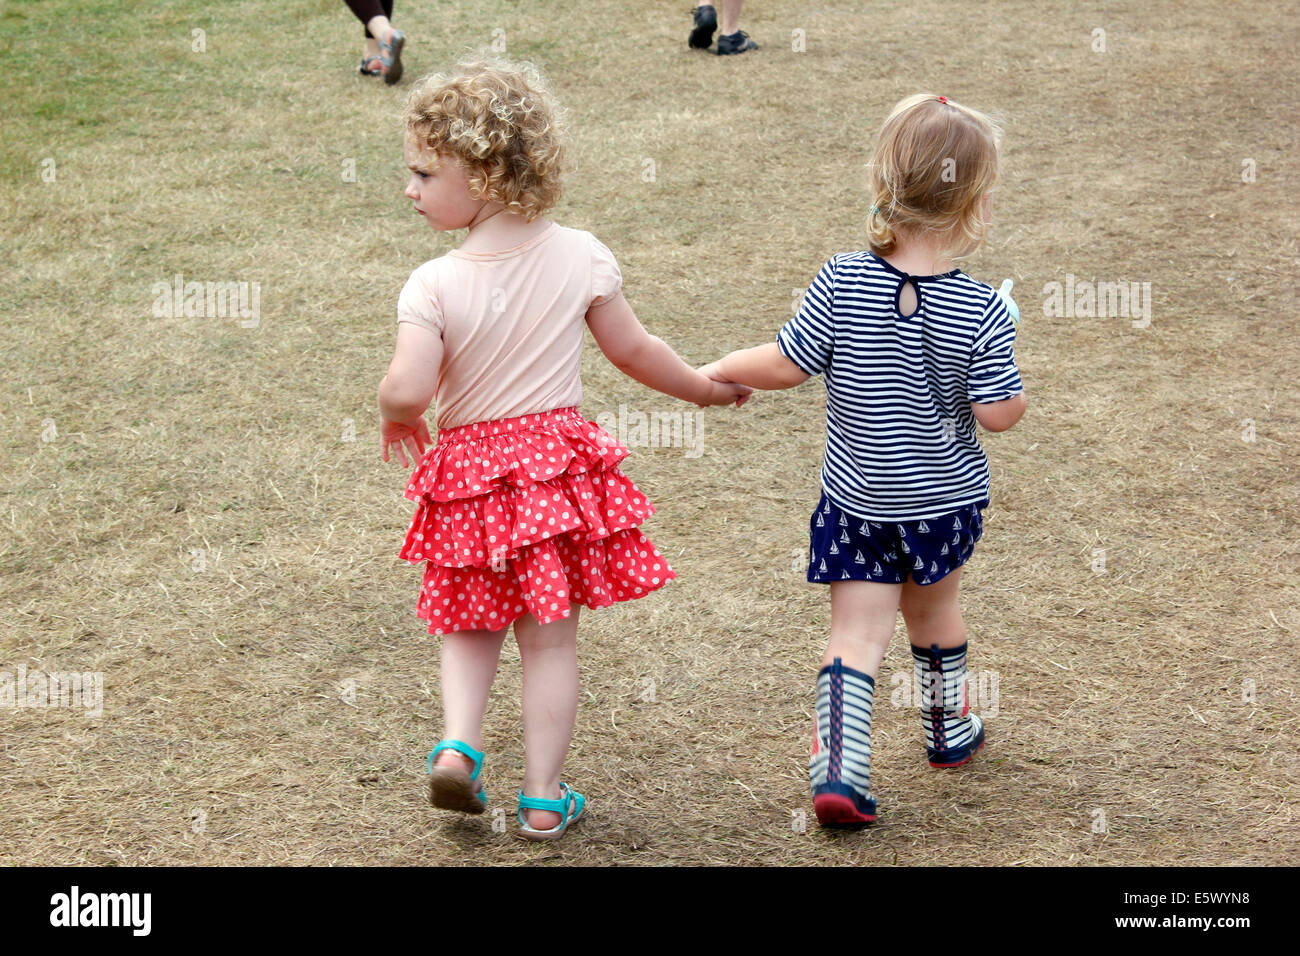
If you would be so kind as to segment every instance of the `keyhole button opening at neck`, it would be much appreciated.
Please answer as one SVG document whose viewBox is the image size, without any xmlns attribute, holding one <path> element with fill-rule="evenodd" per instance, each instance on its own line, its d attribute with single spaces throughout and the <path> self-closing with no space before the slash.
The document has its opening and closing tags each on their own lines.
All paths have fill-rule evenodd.
<svg viewBox="0 0 1300 956">
<path fill-rule="evenodd" d="M 911 319 L 915 317 L 920 309 L 919 287 L 909 277 L 905 276 L 901 278 L 896 296 L 896 311 L 901 319 Z"/>
</svg>

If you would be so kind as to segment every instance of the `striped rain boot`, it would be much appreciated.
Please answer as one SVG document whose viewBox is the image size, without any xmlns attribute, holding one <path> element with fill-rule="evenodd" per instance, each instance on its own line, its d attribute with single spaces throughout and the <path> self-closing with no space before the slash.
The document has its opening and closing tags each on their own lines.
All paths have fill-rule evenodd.
<svg viewBox="0 0 1300 956">
<path fill-rule="evenodd" d="M 927 649 L 912 645 L 915 673 L 929 764 L 934 767 L 954 767 L 966 763 L 983 744 L 985 737 L 982 721 L 978 716 L 969 713 L 966 673 L 967 643 L 955 648 L 941 650 L 936 644 Z"/>
<path fill-rule="evenodd" d="M 875 681 L 868 675 L 844 666 L 840 658 L 835 658 L 832 664 L 823 668 L 818 675 L 817 688 L 816 730 L 809 770 L 815 813 L 822 826 L 850 826 L 871 823 L 876 819 L 876 802 L 871 796 L 869 788 L 870 746 L 870 723 Z"/>
</svg>

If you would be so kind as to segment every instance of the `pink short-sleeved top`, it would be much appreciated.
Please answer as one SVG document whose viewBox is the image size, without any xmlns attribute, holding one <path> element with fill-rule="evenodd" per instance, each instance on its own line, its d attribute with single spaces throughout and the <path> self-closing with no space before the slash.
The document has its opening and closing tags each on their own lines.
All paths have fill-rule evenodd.
<svg viewBox="0 0 1300 956">
<path fill-rule="evenodd" d="M 580 370 L 585 314 L 590 307 L 609 301 L 621 292 L 622 274 L 610 250 L 590 233 L 553 224 L 520 245 L 499 252 L 483 253 L 454 250 L 415 269 L 398 298 L 398 322 L 409 322 L 439 334 L 443 341 L 443 356 L 436 393 L 437 428 L 449 428 L 480 421 L 515 417 L 579 404 L 582 396 Z"/>
</svg>

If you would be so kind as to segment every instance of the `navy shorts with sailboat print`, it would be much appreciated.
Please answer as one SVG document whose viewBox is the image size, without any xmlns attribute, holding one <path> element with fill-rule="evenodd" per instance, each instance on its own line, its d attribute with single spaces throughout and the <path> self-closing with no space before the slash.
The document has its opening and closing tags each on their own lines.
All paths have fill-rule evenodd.
<svg viewBox="0 0 1300 956">
<path fill-rule="evenodd" d="M 812 583 L 831 583 L 842 580 L 860 580 L 884 583 L 903 583 L 910 576 L 918 585 L 934 584 L 960 566 L 969 558 L 982 534 L 982 509 L 988 506 L 988 500 L 963 506 L 939 517 L 904 522 L 867 520 L 845 513 L 823 493 L 810 521 L 810 561 L 807 578 Z"/>
</svg>

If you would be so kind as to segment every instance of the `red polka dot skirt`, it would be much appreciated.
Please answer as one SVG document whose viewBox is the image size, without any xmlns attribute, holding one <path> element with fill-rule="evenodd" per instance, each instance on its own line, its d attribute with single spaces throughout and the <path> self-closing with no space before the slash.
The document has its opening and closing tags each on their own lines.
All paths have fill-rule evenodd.
<svg viewBox="0 0 1300 956">
<path fill-rule="evenodd" d="M 570 616 L 573 603 L 596 609 L 646 595 L 677 576 L 639 527 L 656 509 L 617 466 L 630 452 L 595 423 L 585 420 L 574 406 L 521 417 L 482 422 L 439 431 L 437 442 L 418 463 L 404 494 L 419 503 L 399 556 L 426 565 L 416 611 L 433 635 L 468 629 L 502 630 L 527 611 L 544 624 Z"/>
</svg>

